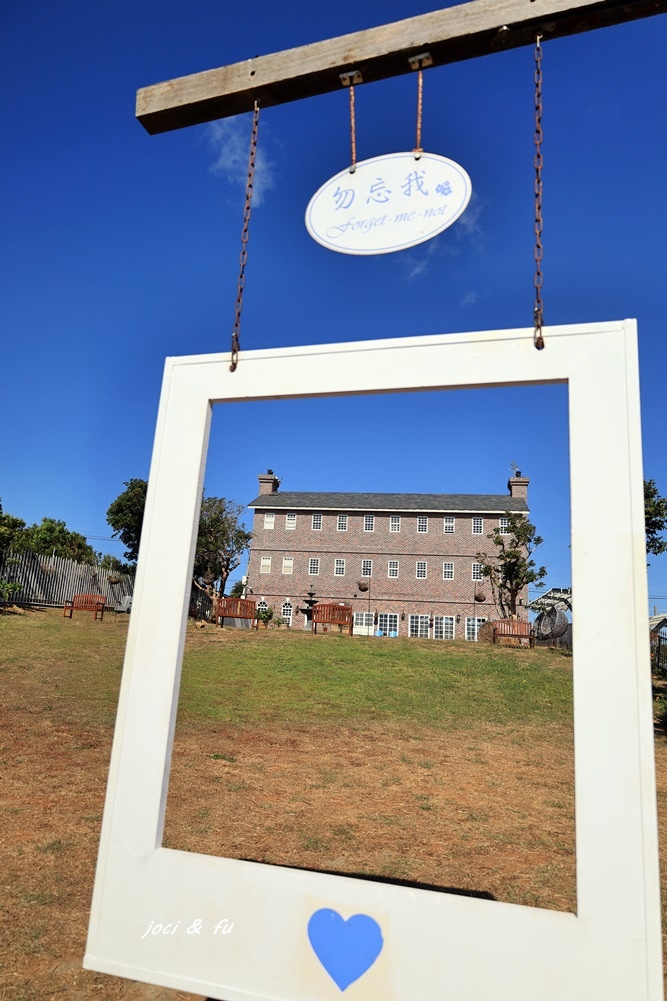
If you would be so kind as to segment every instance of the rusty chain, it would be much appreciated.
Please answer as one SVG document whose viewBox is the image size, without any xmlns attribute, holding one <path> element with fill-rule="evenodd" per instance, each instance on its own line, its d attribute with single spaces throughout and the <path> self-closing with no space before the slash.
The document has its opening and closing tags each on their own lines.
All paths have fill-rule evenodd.
<svg viewBox="0 0 667 1001">
<path fill-rule="evenodd" d="M 356 128 L 355 105 L 355 99 L 354 84 L 350 82 L 349 89 L 350 126 L 351 142 L 351 158 L 350 173 L 354 173 L 356 166 Z"/>
<path fill-rule="evenodd" d="M 423 103 L 423 71 L 419 67 L 418 74 L 417 115 L 416 128 L 416 145 L 414 151 L 415 157 L 419 158 L 423 152 L 421 143 L 422 141 L 422 125 Z"/>
<path fill-rule="evenodd" d="M 535 289 L 534 320 L 534 347 L 541 351 L 544 347 L 544 340 L 542 331 L 543 321 L 543 312 L 542 289 L 543 282 L 542 263 L 543 256 L 542 235 L 543 224 L 542 217 L 542 175 L 543 159 L 541 146 L 543 138 L 542 125 L 542 56 L 541 41 L 542 37 L 539 33 L 536 37 L 535 54 L 535 132 L 534 136 L 535 148 L 534 166 L 535 170 L 535 221 L 534 225 L 535 241 L 534 255 L 535 265 L 534 285 Z"/>
<path fill-rule="evenodd" d="M 241 239 L 240 270 L 239 275 L 234 324 L 231 341 L 231 356 L 230 371 L 235 372 L 239 361 L 240 343 L 239 339 L 245 282 L 245 270 L 248 257 L 247 246 L 249 235 L 249 227 L 257 145 L 259 115 L 260 111 L 258 102 L 256 100 L 254 106 L 246 191 L 243 225 Z"/>
</svg>

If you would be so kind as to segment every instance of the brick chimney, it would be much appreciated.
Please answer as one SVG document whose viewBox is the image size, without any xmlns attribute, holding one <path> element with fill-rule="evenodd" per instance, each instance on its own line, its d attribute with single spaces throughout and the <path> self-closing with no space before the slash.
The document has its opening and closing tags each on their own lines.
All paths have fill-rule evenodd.
<svg viewBox="0 0 667 1001">
<path fill-rule="evenodd" d="M 272 493 L 277 492 L 280 485 L 280 480 L 275 475 L 271 469 L 268 469 L 266 474 L 261 474 L 258 476 L 259 484 L 259 496 Z"/>
<path fill-rule="evenodd" d="M 521 470 L 516 470 L 514 475 L 508 481 L 507 485 L 511 498 L 527 499 L 527 490 L 530 480 L 526 477 L 522 477 Z"/>
</svg>

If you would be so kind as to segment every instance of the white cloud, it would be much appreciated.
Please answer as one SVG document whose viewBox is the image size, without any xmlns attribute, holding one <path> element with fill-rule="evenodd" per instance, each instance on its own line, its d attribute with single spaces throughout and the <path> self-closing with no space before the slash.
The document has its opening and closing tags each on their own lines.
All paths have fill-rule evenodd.
<svg viewBox="0 0 667 1001">
<path fill-rule="evenodd" d="M 466 210 L 453 226 L 438 237 L 434 238 L 406 256 L 407 281 L 413 280 L 426 271 L 433 259 L 441 256 L 457 257 L 462 253 L 462 243 L 478 248 L 482 242 L 485 235 L 479 220 L 483 210 L 483 203 L 473 192 L 470 202 Z M 462 305 L 470 305 L 475 301 L 476 293 L 468 293 Z"/>
<path fill-rule="evenodd" d="M 477 291 L 469 291 L 464 297 L 461 304 L 463 308 L 464 307 L 472 305 L 476 302 L 477 298 Z"/>
<path fill-rule="evenodd" d="M 240 116 L 210 123 L 207 129 L 208 143 L 216 158 L 214 163 L 208 168 L 212 172 L 224 176 L 228 182 L 245 191 L 247 180 L 251 130 L 251 115 Z M 267 191 L 275 186 L 274 164 L 268 159 L 262 146 L 258 143 L 256 153 L 252 203 L 254 208 L 261 205 Z"/>
</svg>

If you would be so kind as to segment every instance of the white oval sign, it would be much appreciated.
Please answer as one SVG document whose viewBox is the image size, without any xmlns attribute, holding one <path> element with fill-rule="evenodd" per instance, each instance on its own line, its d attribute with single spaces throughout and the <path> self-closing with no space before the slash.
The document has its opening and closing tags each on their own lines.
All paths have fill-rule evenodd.
<svg viewBox="0 0 667 1001">
<path fill-rule="evenodd" d="M 402 152 L 379 156 L 357 163 L 353 173 L 348 167 L 326 182 L 313 196 L 306 211 L 305 222 L 309 233 L 320 244 L 334 251 L 355 255 L 376 255 L 394 252 L 414 246 L 437 235 L 456 221 L 467 207 L 472 191 L 470 178 L 463 168 L 450 159 L 431 153 Z"/>
</svg>

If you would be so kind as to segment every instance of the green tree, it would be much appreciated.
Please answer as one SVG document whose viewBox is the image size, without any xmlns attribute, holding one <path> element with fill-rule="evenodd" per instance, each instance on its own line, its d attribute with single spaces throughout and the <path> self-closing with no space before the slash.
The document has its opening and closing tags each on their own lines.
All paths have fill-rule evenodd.
<svg viewBox="0 0 667 1001">
<path fill-rule="evenodd" d="M 644 495 L 646 538 L 646 548 L 648 553 L 658 555 L 667 551 L 667 540 L 660 535 L 667 529 L 667 499 L 660 496 L 658 489 L 654 480 L 644 480 Z"/>
<path fill-rule="evenodd" d="M 24 529 L 19 538 L 20 548 L 24 550 L 29 550 L 39 555 L 50 556 L 52 555 L 73 560 L 80 563 L 96 564 L 96 554 L 94 550 L 87 542 L 84 536 L 67 528 L 65 521 L 46 517 L 38 524 L 34 524 Z"/>
<path fill-rule="evenodd" d="M 98 567 L 111 573 L 115 573 L 125 575 L 130 575 L 134 573 L 134 567 L 124 563 L 115 556 L 98 552 L 97 557 Z"/>
<path fill-rule="evenodd" d="M 537 568 L 531 554 L 544 542 L 537 534 L 535 526 L 523 515 L 508 512 L 505 516 L 507 520 L 504 532 L 497 526 L 487 537 L 495 548 L 491 553 L 477 553 L 477 557 L 481 562 L 483 576 L 489 579 L 495 603 L 502 617 L 516 616 L 518 600 L 524 588 L 531 583 L 539 587 L 545 586 L 541 582 L 548 572 L 544 566 Z"/>
<path fill-rule="evenodd" d="M 10 551 L 14 550 L 18 551 L 21 547 L 20 539 L 26 524 L 24 520 L 3 512 L 1 500 L 0 502 L 0 559 L 3 559 Z"/>
<path fill-rule="evenodd" d="M 243 554 L 249 546 L 251 536 L 238 521 L 245 506 L 224 498 L 212 497 L 205 497 L 202 502 L 194 567 L 195 583 L 212 597 L 223 596 L 229 575 L 239 566 Z"/>
<path fill-rule="evenodd" d="M 244 583 L 240 580 L 235 582 L 230 592 L 230 597 L 239 598 L 243 598 L 244 594 Z"/>
<path fill-rule="evenodd" d="M 134 478 L 124 483 L 126 489 L 112 503 L 108 509 L 106 515 L 107 522 L 113 529 L 113 535 L 119 537 L 126 548 L 123 556 L 131 563 L 136 564 L 146 501 L 147 482 L 142 479 Z"/>
</svg>

